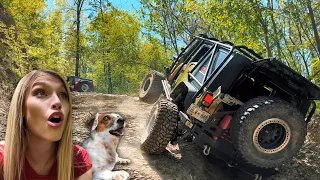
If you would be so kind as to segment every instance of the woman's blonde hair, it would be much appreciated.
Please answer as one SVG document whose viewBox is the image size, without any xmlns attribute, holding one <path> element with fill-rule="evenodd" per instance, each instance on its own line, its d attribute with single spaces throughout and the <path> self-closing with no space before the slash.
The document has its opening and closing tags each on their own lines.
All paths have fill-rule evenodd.
<svg viewBox="0 0 320 180">
<path fill-rule="evenodd" d="M 57 180 L 66 180 L 73 179 L 73 156 L 72 133 L 72 104 L 71 100 L 70 91 L 66 82 L 59 74 L 54 71 L 50 70 L 43 69 L 41 70 L 34 70 L 29 73 L 22 78 L 19 82 L 13 94 L 8 115 L 7 122 L 7 126 L 5 138 L 4 158 L 3 165 L 3 170 L 4 180 L 21 179 L 22 174 L 24 165 L 25 158 L 25 154 L 27 147 L 27 142 L 26 131 L 24 123 L 23 112 L 23 106 L 25 99 L 27 90 L 38 76 L 44 73 L 56 77 L 62 81 L 67 92 L 69 101 L 69 112 L 68 117 L 64 131 L 62 137 L 58 142 L 57 159 Z"/>
</svg>

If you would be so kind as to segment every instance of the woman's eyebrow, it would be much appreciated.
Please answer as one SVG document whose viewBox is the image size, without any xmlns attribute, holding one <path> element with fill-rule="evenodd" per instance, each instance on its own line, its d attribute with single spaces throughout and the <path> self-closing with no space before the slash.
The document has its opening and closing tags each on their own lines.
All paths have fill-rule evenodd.
<svg viewBox="0 0 320 180">
<path fill-rule="evenodd" d="M 40 82 L 35 82 L 32 86 L 32 88 L 36 86 L 45 86 L 43 87 L 49 86 L 47 82 L 43 82 L 39 81 Z M 63 84 L 62 84 L 58 87 L 65 90 L 65 88 Z"/>
<path fill-rule="evenodd" d="M 35 82 L 32 86 L 32 87 L 37 86 L 47 86 L 47 83 L 45 82 Z"/>
</svg>

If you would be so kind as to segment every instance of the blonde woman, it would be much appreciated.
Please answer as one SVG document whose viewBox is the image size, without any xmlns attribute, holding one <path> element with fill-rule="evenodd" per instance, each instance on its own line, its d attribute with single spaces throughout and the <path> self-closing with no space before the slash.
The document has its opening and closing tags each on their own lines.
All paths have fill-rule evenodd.
<svg viewBox="0 0 320 180">
<path fill-rule="evenodd" d="M 72 114 L 70 92 L 66 82 L 60 75 L 53 71 L 49 70 L 34 70 L 22 78 L 18 84 L 13 95 L 8 115 L 5 142 L 0 143 L 0 179 L 8 180 L 21 179 L 47 179 L 68 180 L 72 179 L 85 180 L 92 179 L 91 162 L 86 150 L 77 145 L 72 145 L 72 122 L 71 118 Z"/>
</svg>

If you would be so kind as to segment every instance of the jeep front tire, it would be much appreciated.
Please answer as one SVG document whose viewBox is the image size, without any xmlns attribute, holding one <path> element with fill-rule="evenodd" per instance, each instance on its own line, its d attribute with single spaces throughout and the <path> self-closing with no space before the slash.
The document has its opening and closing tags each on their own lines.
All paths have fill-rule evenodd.
<svg viewBox="0 0 320 180">
<path fill-rule="evenodd" d="M 269 97 L 258 97 L 248 101 L 242 106 L 238 110 L 232 120 L 231 129 L 231 135 L 233 143 L 239 155 L 248 163 L 258 167 L 267 168 L 277 167 L 293 157 L 303 145 L 306 135 L 306 123 L 302 115 L 297 108 L 294 107 L 290 104 L 280 99 Z"/>
<path fill-rule="evenodd" d="M 141 139 L 141 149 L 146 152 L 150 154 L 160 154 L 165 150 L 167 145 L 170 141 L 174 133 L 177 126 L 178 116 L 178 110 L 177 106 L 173 103 L 165 99 L 159 99 L 154 105 L 144 128 L 142 132 Z"/>
<path fill-rule="evenodd" d="M 139 93 L 139 99 L 144 102 L 150 103 L 154 103 L 159 97 L 162 92 L 163 92 L 163 88 L 161 80 L 163 80 L 165 79 L 163 75 L 160 73 L 154 70 L 153 70 L 148 74 L 147 74 L 141 85 Z"/>
</svg>

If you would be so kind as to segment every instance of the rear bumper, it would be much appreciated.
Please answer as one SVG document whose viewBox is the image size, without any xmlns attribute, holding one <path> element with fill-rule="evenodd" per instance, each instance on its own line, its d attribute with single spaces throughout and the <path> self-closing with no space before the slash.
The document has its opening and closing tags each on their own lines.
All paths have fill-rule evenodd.
<svg viewBox="0 0 320 180">
<path fill-rule="evenodd" d="M 228 163 L 232 163 L 231 157 L 234 152 L 234 147 L 233 147 L 229 129 L 223 129 L 213 123 L 212 121 L 205 124 L 201 122 L 194 119 L 189 119 L 187 115 L 180 111 L 179 114 L 180 118 L 183 123 L 185 127 L 189 129 L 190 133 L 193 137 L 193 142 L 194 142 L 201 147 L 204 148 L 205 146 L 210 147 L 211 151 L 209 152 L 214 154 L 222 152 L 226 158 L 223 159 Z"/>
<path fill-rule="evenodd" d="M 237 154 L 236 150 L 233 145 L 230 134 L 230 129 L 222 129 L 216 125 L 211 121 L 204 124 L 194 119 L 189 119 L 187 115 L 180 111 L 179 114 L 181 120 L 185 126 L 185 128 L 188 128 L 190 132 L 189 132 L 192 136 L 193 142 L 195 143 L 203 149 L 203 152 L 208 152 L 208 147 L 210 149 L 209 153 L 222 160 L 227 163 L 229 167 L 234 167 L 242 171 L 243 173 L 253 177 L 253 179 L 260 177 L 268 177 L 273 175 L 279 172 L 272 168 L 266 169 L 253 166 L 240 159 Z"/>
</svg>

